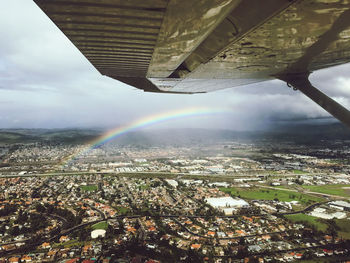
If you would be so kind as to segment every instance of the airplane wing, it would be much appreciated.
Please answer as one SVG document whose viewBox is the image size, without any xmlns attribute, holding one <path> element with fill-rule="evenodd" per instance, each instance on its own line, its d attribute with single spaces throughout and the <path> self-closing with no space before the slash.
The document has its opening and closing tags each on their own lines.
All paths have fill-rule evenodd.
<svg viewBox="0 0 350 263">
<path fill-rule="evenodd" d="M 161 92 L 161 91 L 190 93 L 205 92 L 272 79 L 282 72 L 297 72 L 310 71 L 350 62 L 350 2 L 345 0 L 302 0 L 298 1 L 276 0 L 203 0 L 199 1 L 155 0 L 142 1 L 138 0 L 34 0 L 37 4 L 84 55 L 101 74 L 111 77 L 146 91 Z M 315 50 L 310 49 L 320 41 L 324 41 Z"/>
<path fill-rule="evenodd" d="M 100 73 L 146 91 L 174 93 L 201 93 L 278 78 L 290 83 L 304 93 L 300 86 L 309 85 L 305 81 L 311 71 L 350 62 L 350 0 L 194 0 L 190 1 L 166 0 L 33 0 L 82 53 Z M 306 94 L 322 106 L 319 102 L 322 98 Z M 304 82 L 299 80 L 302 74 Z M 348 120 L 350 127 L 350 113 Z"/>
</svg>

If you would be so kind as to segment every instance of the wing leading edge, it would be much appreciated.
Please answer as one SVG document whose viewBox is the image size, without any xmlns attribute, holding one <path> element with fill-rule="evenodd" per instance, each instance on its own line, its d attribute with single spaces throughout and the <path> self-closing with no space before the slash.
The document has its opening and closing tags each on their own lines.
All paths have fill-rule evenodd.
<svg viewBox="0 0 350 263">
<path fill-rule="evenodd" d="M 298 0 L 294 1 L 284 0 L 207 0 L 199 1 L 153 0 L 146 1 L 130 0 L 103 0 L 99 1 L 89 0 L 34 0 L 37 4 L 84 55 L 101 74 L 111 77 L 146 91 L 155 92 L 195 93 L 232 87 L 275 78 L 279 75 L 289 73 L 310 72 L 315 70 L 350 62 L 350 22 L 349 15 L 350 3 L 346 0 L 331 1 L 323 0 Z"/>
<path fill-rule="evenodd" d="M 281 79 L 309 97 L 331 114 L 350 127 L 350 112 L 339 104 L 312 86 L 307 77 L 312 71 L 350 62 L 350 0 L 203 0 L 199 1 L 155 0 L 142 1 L 136 0 L 34 0 L 37 4 L 82 53 L 100 73 L 148 92 L 173 93 L 200 93 L 273 79 Z"/>
</svg>

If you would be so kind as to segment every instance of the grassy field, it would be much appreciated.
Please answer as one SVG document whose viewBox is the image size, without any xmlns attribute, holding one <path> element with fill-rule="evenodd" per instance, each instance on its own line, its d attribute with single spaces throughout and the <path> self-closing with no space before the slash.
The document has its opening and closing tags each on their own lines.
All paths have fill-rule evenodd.
<svg viewBox="0 0 350 263">
<path fill-rule="evenodd" d="M 278 185 L 280 186 L 273 186 L 274 188 L 279 189 L 290 189 L 290 186 L 282 185 Z"/>
<path fill-rule="evenodd" d="M 346 219 L 337 219 L 335 220 L 337 227 L 340 229 L 336 232 L 338 232 L 338 236 L 343 238 L 344 239 L 350 239 L 350 220 Z"/>
<path fill-rule="evenodd" d="M 231 195 L 247 199 L 260 200 L 272 200 L 277 199 L 280 201 L 286 201 L 286 202 L 295 200 L 300 202 L 302 204 L 310 204 L 314 202 L 319 202 L 324 200 L 321 198 L 308 195 L 299 193 L 280 190 L 267 189 L 257 188 L 236 188 L 220 188 L 220 190 L 226 193 L 230 193 Z"/>
<path fill-rule="evenodd" d="M 115 206 L 112 208 L 115 208 L 118 212 L 118 214 L 123 215 L 127 214 L 130 210 L 128 208 L 121 206 Z"/>
<path fill-rule="evenodd" d="M 329 258 L 323 259 L 318 257 L 318 258 L 306 260 L 300 260 L 292 261 L 292 263 L 333 263 L 346 262 L 347 258 L 339 256 L 332 256 L 331 258 L 327 257 Z"/>
<path fill-rule="evenodd" d="M 98 189 L 97 185 L 89 185 L 83 186 L 85 185 L 81 186 L 80 185 L 81 190 L 90 192 L 95 191 Z"/>
<path fill-rule="evenodd" d="M 94 230 L 98 229 L 102 229 L 107 230 L 108 226 L 108 223 L 105 221 L 101 221 L 103 222 L 100 222 L 96 224 L 92 225 L 92 229 Z"/>
<path fill-rule="evenodd" d="M 304 214 L 296 214 L 294 215 L 285 215 L 286 218 L 294 222 L 305 222 L 310 224 L 311 225 L 315 226 L 316 229 L 320 231 L 325 232 L 326 231 L 328 227 L 327 224 L 321 222 L 318 218 Z"/>
<path fill-rule="evenodd" d="M 305 174 L 306 172 L 296 169 L 292 170 L 294 174 Z"/>
<path fill-rule="evenodd" d="M 52 246 L 52 248 L 65 247 L 63 248 L 78 247 L 84 245 L 84 242 L 83 242 L 73 239 L 74 240 L 70 240 L 62 243 L 54 243 Z"/>
<path fill-rule="evenodd" d="M 143 185 L 139 185 L 139 189 L 142 190 L 146 190 L 150 188 L 151 187 L 147 184 L 141 184 Z"/>
<path fill-rule="evenodd" d="M 316 192 L 333 195 L 343 196 L 346 197 L 350 197 L 350 185 L 336 184 L 332 185 L 324 185 L 320 186 L 316 185 L 306 185 L 302 187 L 311 191 Z M 349 189 L 347 190 L 342 188 L 349 187 Z"/>
</svg>

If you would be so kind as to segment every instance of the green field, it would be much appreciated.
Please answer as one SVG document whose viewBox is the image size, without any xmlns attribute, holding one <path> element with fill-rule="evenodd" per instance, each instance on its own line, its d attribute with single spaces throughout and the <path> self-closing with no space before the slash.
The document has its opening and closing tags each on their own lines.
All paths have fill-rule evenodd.
<svg viewBox="0 0 350 263">
<path fill-rule="evenodd" d="M 260 200 L 272 200 L 277 199 L 280 201 L 284 201 L 286 202 L 295 200 L 300 202 L 302 204 L 310 204 L 314 202 L 320 202 L 324 200 L 321 198 L 308 195 L 295 192 L 286 191 L 280 190 L 269 189 L 253 188 L 237 188 L 231 187 L 233 188 L 220 188 L 220 190 L 231 195 L 247 199 Z"/>
<path fill-rule="evenodd" d="M 280 186 L 273 186 L 274 188 L 279 189 L 290 189 L 290 186 L 282 185 L 278 185 Z"/>
<path fill-rule="evenodd" d="M 346 197 L 350 197 L 350 185 L 336 184 L 332 185 L 324 185 L 320 186 L 316 185 L 308 185 L 302 186 L 303 188 L 308 189 L 311 191 L 316 192 L 333 195 L 343 196 Z M 342 188 L 349 187 L 349 189 L 347 190 Z"/>
<path fill-rule="evenodd" d="M 308 223 L 311 225 L 315 226 L 316 229 L 320 231 L 324 232 L 327 230 L 328 226 L 327 224 L 321 222 L 318 218 L 304 214 L 296 214 L 294 215 L 285 215 L 286 218 L 294 222 L 299 222 Z"/>
<path fill-rule="evenodd" d="M 79 241 L 75 239 L 72 240 L 71 240 L 61 243 L 54 243 L 52 246 L 52 248 L 57 248 L 62 247 L 66 248 L 75 247 L 79 247 L 85 244 L 84 243 L 84 242 Z"/>
<path fill-rule="evenodd" d="M 295 169 L 291 171 L 295 174 L 305 174 L 306 172 L 299 170 Z"/>
<path fill-rule="evenodd" d="M 92 224 L 92 229 L 94 230 L 98 229 L 102 229 L 107 230 L 108 226 L 108 223 L 106 221 L 102 221 L 102 222 L 97 223 L 93 225 Z"/>
<path fill-rule="evenodd" d="M 118 214 L 123 215 L 127 214 L 130 210 L 128 208 L 121 206 L 117 206 L 112 208 L 115 208 L 118 212 Z"/>
<path fill-rule="evenodd" d="M 342 258 L 341 262 L 339 259 L 342 257 L 335 257 L 333 256 L 332 258 L 322 259 L 318 257 L 318 258 L 306 260 L 300 260 L 292 261 L 292 263 L 296 262 L 301 263 L 336 263 L 343 262 L 344 259 L 345 261 L 345 258 Z"/>
<path fill-rule="evenodd" d="M 147 184 L 143 184 L 138 186 L 139 190 L 147 190 L 151 187 Z"/>
<path fill-rule="evenodd" d="M 350 239 L 350 220 L 346 219 L 336 219 L 335 221 L 338 228 L 339 228 L 337 232 L 339 237 L 342 237 L 344 239 Z"/>
<path fill-rule="evenodd" d="M 98 189 L 97 185 L 88 185 L 84 186 L 85 185 L 81 186 L 80 187 L 81 190 L 90 192 L 95 191 Z"/>
</svg>

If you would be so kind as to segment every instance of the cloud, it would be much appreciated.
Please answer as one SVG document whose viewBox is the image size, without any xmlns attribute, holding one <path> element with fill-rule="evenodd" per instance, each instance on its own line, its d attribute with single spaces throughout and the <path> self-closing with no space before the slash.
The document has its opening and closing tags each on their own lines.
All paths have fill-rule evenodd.
<svg viewBox="0 0 350 263">
<path fill-rule="evenodd" d="M 32 1 L 11 0 L 3 3 L 0 12 L 0 33 L 4 41 L 0 41 L 0 97 L 6 103 L 0 103 L 0 127 L 50 127 L 113 127 L 152 114 L 189 107 L 224 107 L 230 109 L 229 113 L 213 116 L 209 115 L 199 118 L 193 118 L 164 123 L 162 127 L 199 127 L 241 129 L 257 129 L 265 126 L 272 121 L 320 118 L 329 117 L 329 114 L 298 91 L 288 88 L 284 82 L 276 80 L 204 94 L 192 95 L 183 95 L 144 93 L 118 81 L 100 75 L 97 71 L 52 22 Z M 311 81 L 318 88 L 348 106 L 350 105 L 350 79 L 347 75 L 350 65 L 345 65 L 315 72 L 311 76 Z"/>
</svg>

